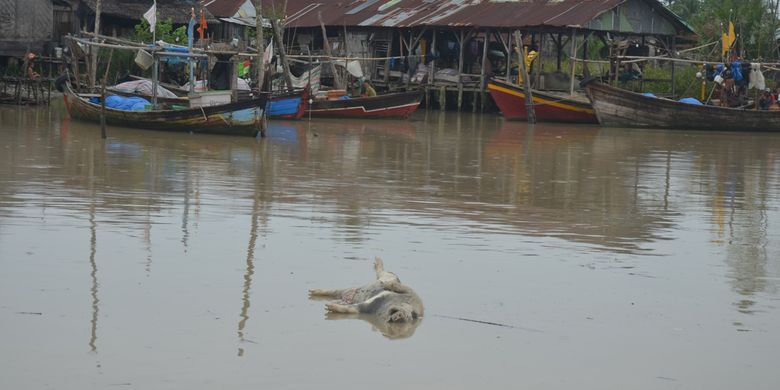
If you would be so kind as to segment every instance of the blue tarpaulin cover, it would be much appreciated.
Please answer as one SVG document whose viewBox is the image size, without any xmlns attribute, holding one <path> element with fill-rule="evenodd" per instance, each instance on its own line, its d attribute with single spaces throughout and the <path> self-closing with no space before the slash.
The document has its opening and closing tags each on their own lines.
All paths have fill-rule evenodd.
<svg viewBox="0 0 780 390">
<path fill-rule="evenodd" d="M 695 98 L 690 97 L 687 97 L 679 99 L 679 102 L 695 105 L 703 105 L 703 103 L 697 99 Z"/>
<path fill-rule="evenodd" d="M 120 110 L 131 111 L 144 111 L 148 109 L 147 107 L 151 105 L 149 101 L 143 98 L 139 97 L 125 97 L 112 95 L 107 97 L 106 98 L 106 107 Z"/>
</svg>

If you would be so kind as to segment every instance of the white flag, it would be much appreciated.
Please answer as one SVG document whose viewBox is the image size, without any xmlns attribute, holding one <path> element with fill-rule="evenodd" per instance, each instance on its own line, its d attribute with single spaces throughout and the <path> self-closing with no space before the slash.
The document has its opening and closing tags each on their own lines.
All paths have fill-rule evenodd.
<svg viewBox="0 0 780 390">
<path fill-rule="evenodd" d="M 150 26 L 150 32 L 154 32 L 155 31 L 156 19 L 156 1 L 155 1 L 151 8 L 145 13 L 143 15 L 144 18 L 149 22 Z"/>
<path fill-rule="evenodd" d="M 264 64 L 269 64 L 271 61 L 273 54 L 274 51 L 273 46 L 273 41 L 271 41 L 264 51 L 263 60 Z"/>
</svg>

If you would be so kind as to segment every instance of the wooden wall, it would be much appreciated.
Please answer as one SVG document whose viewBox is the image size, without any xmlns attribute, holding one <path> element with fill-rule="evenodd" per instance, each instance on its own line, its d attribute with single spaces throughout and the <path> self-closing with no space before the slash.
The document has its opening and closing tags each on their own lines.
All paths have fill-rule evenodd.
<svg viewBox="0 0 780 390">
<path fill-rule="evenodd" d="M 26 51 L 31 50 L 39 53 L 43 52 L 45 43 L 52 40 L 53 26 L 53 4 L 51 0 L 0 0 L 0 56 L 22 56 Z"/>
</svg>

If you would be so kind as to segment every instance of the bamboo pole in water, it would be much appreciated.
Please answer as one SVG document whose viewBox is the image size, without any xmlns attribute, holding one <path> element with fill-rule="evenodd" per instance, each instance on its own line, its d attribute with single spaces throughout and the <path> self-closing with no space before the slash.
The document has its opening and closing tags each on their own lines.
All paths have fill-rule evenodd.
<svg viewBox="0 0 780 390">
<path fill-rule="evenodd" d="M 572 32 L 570 42 L 571 47 L 570 48 L 570 53 L 571 51 L 570 58 L 571 67 L 570 82 L 570 95 L 574 95 L 575 74 L 575 70 L 576 62 L 574 59 L 576 56 L 576 30 L 572 28 Z"/>
<path fill-rule="evenodd" d="M 522 73 L 524 89 L 525 101 L 528 123 L 532 124 L 536 122 L 535 109 L 534 109 L 532 93 L 530 82 L 526 66 L 526 62 L 524 56 L 524 48 L 522 39 L 522 35 L 520 31 L 515 31 L 514 36 L 516 43 L 516 47 L 519 63 L 519 67 Z"/>
<path fill-rule="evenodd" d="M 293 90 L 293 85 L 291 77 L 291 73 L 289 68 L 289 64 L 287 59 L 286 50 L 282 40 L 282 29 L 276 19 L 272 19 L 271 22 L 273 32 L 274 40 L 279 51 L 281 61 L 283 66 L 284 76 L 287 86 L 289 90 Z"/>
<path fill-rule="evenodd" d="M 94 51 L 90 49 L 91 63 L 91 67 L 89 75 L 90 80 L 90 88 L 94 88 L 96 83 L 97 63 L 97 54 L 100 50 L 96 49 Z M 100 24 L 102 5 L 102 0 L 97 0 L 95 8 L 95 20 L 94 31 L 96 35 L 100 33 Z M 98 37 L 94 37 L 95 41 L 97 41 Z"/>
<path fill-rule="evenodd" d="M 109 57 L 104 74 L 101 85 L 101 109 L 100 114 L 101 134 L 101 138 L 104 139 L 106 138 L 106 127 L 105 110 L 106 88 L 107 80 L 111 62 L 113 55 L 113 48 L 110 51 Z"/>
<path fill-rule="evenodd" d="M 262 21 L 262 0 L 254 0 L 255 2 L 256 19 L 255 23 L 256 27 L 256 45 L 258 53 L 256 58 L 258 91 L 262 91 L 265 75 L 264 53 L 265 49 Z"/>
<path fill-rule="evenodd" d="M 322 30 L 323 38 L 323 43 L 325 51 L 327 56 L 332 57 L 331 48 L 329 43 L 325 26 L 322 20 L 321 12 L 318 12 L 318 19 Z M 334 89 L 342 89 L 342 84 L 335 65 L 333 61 L 329 59 L 328 63 L 333 76 Z"/>
</svg>

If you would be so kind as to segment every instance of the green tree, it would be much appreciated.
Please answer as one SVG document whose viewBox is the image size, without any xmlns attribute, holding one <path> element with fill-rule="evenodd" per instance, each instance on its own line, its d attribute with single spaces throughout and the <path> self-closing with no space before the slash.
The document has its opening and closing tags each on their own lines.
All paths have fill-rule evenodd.
<svg viewBox="0 0 780 390">
<path fill-rule="evenodd" d="M 683 19 L 692 24 L 694 28 L 699 35 L 702 43 L 708 43 L 720 39 L 721 35 L 726 32 L 730 21 L 734 23 L 737 36 L 737 46 L 740 50 L 740 54 L 749 59 L 768 58 L 777 58 L 777 47 L 774 37 L 775 31 L 780 25 L 778 21 L 778 7 L 780 0 L 667 0 L 666 2 L 670 9 Z"/>
<path fill-rule="evenodd" d="M 172 18 L 167 20 L 159 21 L 156 26 L 156 38 L 169 43 L 180 44 L 186 44 L 187 40 L 187 26 L 181 26 L 173 30 Z M 153 38 L 149 23 L 144 18 L 140 21 L 142 22 L 134 26 L 135 32 L 134 40 L 141 42 L 151 42 Z"/>
</svg>

